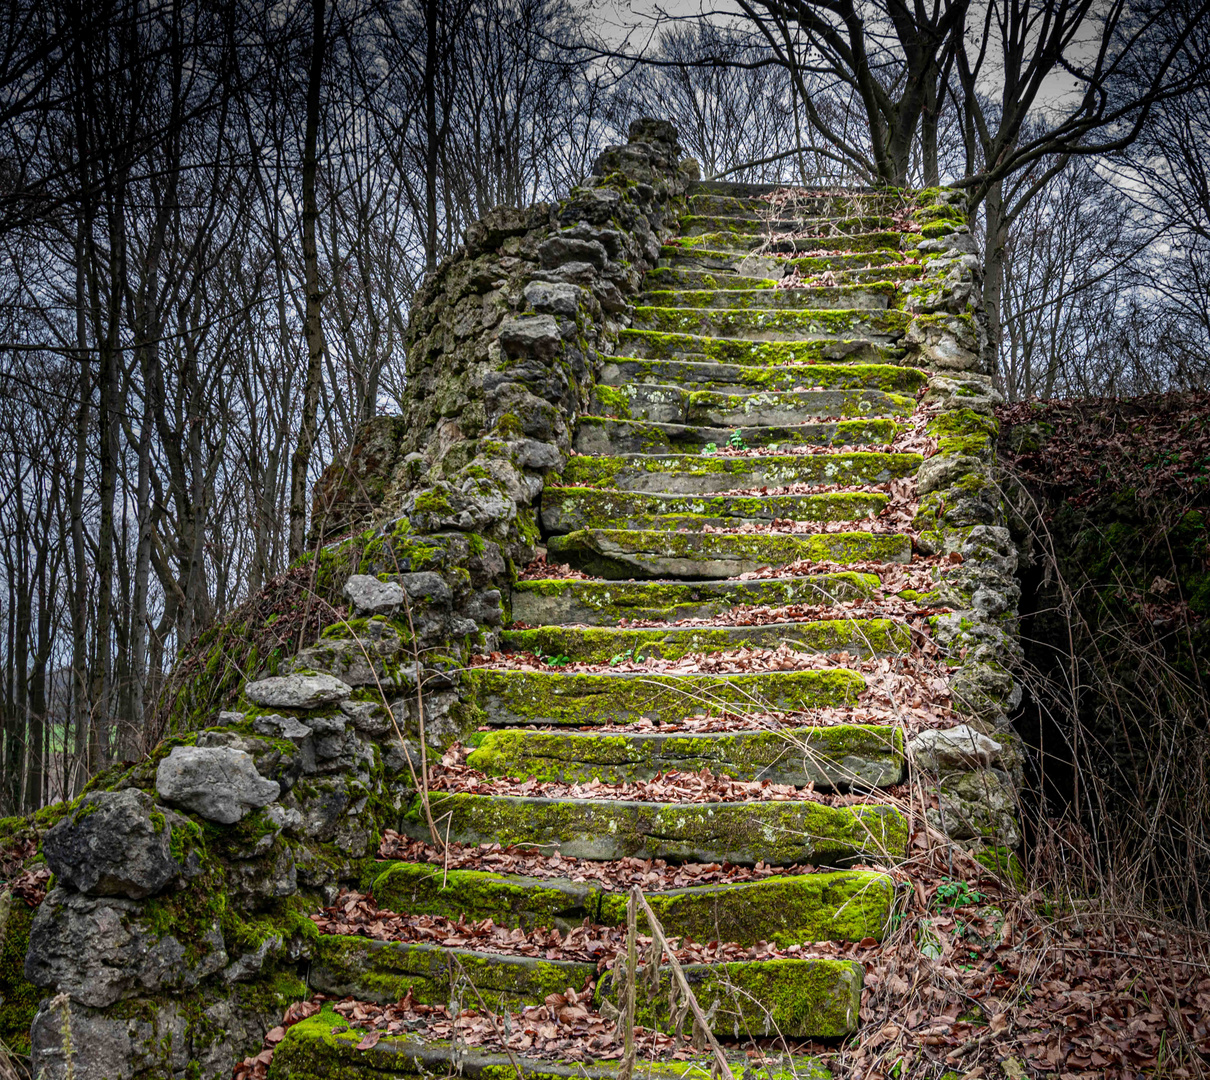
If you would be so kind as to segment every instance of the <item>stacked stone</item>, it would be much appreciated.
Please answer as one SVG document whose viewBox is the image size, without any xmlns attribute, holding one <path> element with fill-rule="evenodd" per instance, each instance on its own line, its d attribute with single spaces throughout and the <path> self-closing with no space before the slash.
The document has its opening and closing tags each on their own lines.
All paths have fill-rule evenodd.
<svg viewBox="0 0 1210 1080">
<path fill-rule="evenodd" d="M 452 840 L 552 844 L 569 857 L 812 863 L 822 872 L 649 895 L 670 933 L 803 949 L 798 956 L 689 970 L 716 1031 L 832 1037 L 854 1031 L 863 972 L 851 962 L 809 955 L 812 942 L 880 938 L 895 894 L 887 867 L 906 854 L 907 825 L 894 799 L 879 794 L 914 770 L 938 795 L 929 823 L 982 855 L 1007 856 L 1018 838 L 1013 802 L 1020 764 L 1006 716 L 1015 704 L 1015 557 L 994 485 L 995 401 L 979 314 L 978 270 L 960 192 L 833 194 L 807 199 L 787 222 L 770 221 L 766 187 L 694 184 L 669 125 L 645 121 L 602 157 L 595 178 L 557 205 L 491 212 L 424 287 L 411 314 L 406 415 L 373 421 L 315 492 L 319 536 L 371 528 L 319 552 L 320 590 L 350 608 L 320 639 L 241 688 L 238 701 L 71 807 L 43 844 L 57 884 L 35 919 L 26 973 L 51 993 L 34 1022 L 34 1066 L 46 1076 L 226 1076 L 291 1002 L 315 992 L 446 1003 L 450 982 L 449 949 L 317 934 L 308 916 L 345 886 L 372 887 L 384 906 L 526 926 L 619 925 L 626 918 L 616 891 L 374 860 L 383 828 L 430 836 L 415 785 L 423 748 L 472 741 L 471 765 L 496 778 L 629 783 L 675 767 L 868 796 L 856 805 L 766 801 L 686 804 L 454 794 L 431 799 Z M 894 656 L 911 645 L 902 619 L 873 617 L 702 629 L 619 627 L 623 617 L 670 621 L 747 604 L 837 603 L 868 598 L 878 579 L 842 569 L 745 581 L 738 574 L 795 560 L 903 564 L 916 551 L 947 556 L 929 591 L 934 639 L 954 660 L 948 682 L 966 723 L 906 741 L 894 726 L 738 730 L 705 738 L 639 733 L 598 738 L 592 727 L 648 717 L 675 722 L 694 710 L 848 708 L 865 684 L 849 667 L 730 676 L 570 674 L 468 664 L 473 653 L 523 650 L 599 664 L 625 652 L 672 658 L 783 644 L 800 651 Z M 357 1033 L 335 1038 L 329 1013 L 291 1030 L 274 1060 L 272 1076 L 395 1076 L 467 1055 L 413 1039 L 356 1052 Z M 617 997 L 611 978 L 588 965 L 458 951 L 492 1007 L 530 1004 L 592 978 L 600 1004 Z M 921 503 L 911 537 L 873 527 L 888 497 L 861 487 L 914 478 Z M 514 581 L 545 535 L 551 560 L 568 560 L 597 580 Z M 700 453 L 738 430 L 745 444 L 830 447 L 824 453 L 721 458 Z M 939 451 L 928 458 L 880 449 L 922 410 Z M 740 527 L 782 520 L 845 522 L 844 531 L 757 533 Z M 792 483 L 852 490 L 756 497 L 726 493 Z M 796 269 L 840 283 L 779 289 L 779 278 Z M 920 232 L 903 232 L 885 209 L 908 209 Z M 656 999 L 642 1022 L 672 1025 Z"/>
</svg>

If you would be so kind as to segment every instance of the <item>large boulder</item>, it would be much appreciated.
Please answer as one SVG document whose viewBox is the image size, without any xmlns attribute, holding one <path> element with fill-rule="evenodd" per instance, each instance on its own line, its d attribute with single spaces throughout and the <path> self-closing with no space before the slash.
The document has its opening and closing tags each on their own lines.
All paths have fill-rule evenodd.
<svg viewBox="0 0 1210 1080">
<path fill-rule="evenodd" d="M 928 729 L 913 737 L 908 744 L 909 754 L 916 769 L 932 774 L 988 768 L 1002 749 L 1002 745 L 971 726 L 963 724 L 944 730 Z"/>
<path fill-rule="evenodd" d="M 398 612 L 404 601 L 404 589 L 398 582 L 391 581 L 385 582 L 369 575 L 355 574 L 349 577 L 344 586 L 344 595 L 350 601 L 354 614 L 359 616 L 386 615 L 391 616 Z"/>
<path fill-rule="evenodd" d="M 103 1007 L 140 994 L 191 989 L 202 979 L 228 966 L 228 958 L 218 920 L 196 926 L 196 940 L 184 943 L 173 933 L 159 933 L 144 916 L 144 908 L 139 902 L 115 898 L 92 898 L 56 887 L 40 907 L 32 925 L 25 965 L 25 976 L 36 985 L 57 990 L 83 1005 Z"/>
<path fill-rule="evenodd" d="M 279 784 L 260 775 L 251 756 L 244 751 L 227 747 L 178 746 L 158 766 L 156 781 L 157 793 L 165 801 L 185 808 L 219 824 L 235 824 L 252 810 L 265 806 L 277 799 L 281 791 Z"/>
<path fill-rule="evenodd" d="M 130 789 L 116 792 L 96 792 L 85 795 L 76 811 L 56 824 L 44 837 L 43 850 L 48 864 L 60 883 L 75 891 L 92 895 L 140 899 L 158 894 L 178 880 L 187 868 L 172 855 L 172 828 L 185 825 L 179 815 L 158 809 L 147 792 Z"/>
<path fill-rule="evenodd" d="M 253 703 L 264 708 L 281 708 L 314 709 L 347 699 L 352 693 L 351 686 L 328 674 L 292 674 L 267 678 L 246 684 L 245 693 Z"/>
</svg>

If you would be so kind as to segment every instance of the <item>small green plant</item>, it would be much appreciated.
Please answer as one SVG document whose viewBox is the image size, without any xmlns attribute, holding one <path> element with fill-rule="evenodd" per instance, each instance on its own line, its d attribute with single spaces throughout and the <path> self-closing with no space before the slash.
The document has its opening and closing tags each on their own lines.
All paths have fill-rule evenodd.
<svg viewBox="0 0 1210 1080">
<path fill-rule="evenodd" d="M 639 655 L 640 645 L 636 644 L 632 649 L 627 650 L 618 653 L 611 657 L 609 662 L 611 666 L 615 666 L 620 663 L 632 661 L 637 663 L 642 661 Z"/>
<path fill-rule="evenodd" d="M 984 894 L 975 890 L 965 881 L 945 878 L 936 889 L 935 902 L 936 906 L 946 906 L 954 908 L 982 902 L 985 898 Z"/>
<path fill-rule="evenodd" d="M 714 442 L 709 442 L 701 449 L 701 454 L 704 456 L 710 456 L 717 453 L 718 447 Z"/>
<path fill-rule="evenodd" d="M 736 429 L 728 439 L 728 444 L 732 449 L 743 450 L 747 449 L 746 443 L 740 430 Z"/>
<path fill-rule="evenodd" d="M 568 665 L 572 662 L 571 658 L 565 654 L 555 654 L 547 655 L 539 652 L 537 655 L 539 660 L 546 665 L 552 667 L 560 667 Z"/>
</svg>

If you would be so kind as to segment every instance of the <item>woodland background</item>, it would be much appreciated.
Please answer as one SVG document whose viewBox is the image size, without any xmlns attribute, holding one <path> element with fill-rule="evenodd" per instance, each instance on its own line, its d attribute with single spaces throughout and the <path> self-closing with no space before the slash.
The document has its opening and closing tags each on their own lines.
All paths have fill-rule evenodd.
<svg viewBox="0 0 1210 1080">
<path fill-rule="evenodd" d="M 369 415 L 394 411 L 405 383 L 402 341 L 412 294 L 473 221 L 498 203 L 525 205 L 571 188 L 639 114 L 670 118 L 704 175 L 805 185 L 962 182 L 969 188 L 1002 391 L 1010 401 L 1204 389 L 1210 368 L 1210 18 L 1206 4 L 937 0 L 934 6 L 875 1 L 740 0 L 730 12 L 644 18 L 570 0 L 291 0 L 271 6 L 239 0 L 11 0 L 0 16 L 0 814 L 21 812 L 72 793 L 110 761 L 138 756 L 157 735 L 159 689 L 178 652 L 226 611 L 256 593 L 305 549 L 309 485 Z"/>
</svg>

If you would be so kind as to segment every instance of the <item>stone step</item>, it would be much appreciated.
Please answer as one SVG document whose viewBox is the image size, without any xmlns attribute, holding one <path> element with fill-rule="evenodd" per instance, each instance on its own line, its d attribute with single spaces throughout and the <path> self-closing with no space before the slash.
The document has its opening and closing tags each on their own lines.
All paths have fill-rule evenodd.
<svg viewBox="0 0 1210 1080">
<path fill-rule="evenodd" d="M 891 309 L 878 311 L 844 309 L 766 310 L 725 310 L 655 307 L 634 307 L 632 321 L 633 329 L 711 337 L 743 338 L 755 341 L 852 340 L 857 339 L 887 344 L 899 339 L 905 333 L 912 316 L 909 312 Z"/>
<path fill-rule="evenodd" d="M 789 391 L 799 387 L 841 390 L 872 388 L 894 393 L 914 395 L 927 379 L 921 369 L 890 364 L 830 363 L 799 364 L 783 367 L 684 359 L 652 359 L 612 356 L 604 364 L 597 385 L 624 388 L 636 384 L 670 384 L 685 390 L 712 390 Z"/>
<path fill-rule="evenodd" d="M 475 845 L 482 843 L 524 844 L 557 850 L 566 857 L 600 860 L 627 858 L 661 858 L 671 862 L 836 866 L 859 862 L 893 862 L 904 858 L 908 831 L 904 817 L 890 804 L 873 802 L 837 808 L 813 801 L 684 802 L 666 803 L 597 799 L 560 799 L 460 793 L 430 793 L 432 820 L 442 821 L 451 841 Z M 413 839 L 430 839 L 420 800 L 416 795 L 401 818 L 400 831 Z"/>
<path fill-rule="evenodd" d="M 709 1011 L 718 1001 L 718 1008 L 709 1022 L 713 1031 L 726 1037 L 838 1038 L 857 1031 L 864 967 L 855 961 L 824 959 L 776 959 L 711 965 L 684 965 L 684 974 L 699 1002 Z M 676 1021 L 669 1015 L 669 976 L 665 968 L 652 995 L 640 994 L 636 1015 L 638 1025 L 673 1030 Z M 611 972 L 603 975 L 597 989 L 597 998 L 610 1000 L 615 1008 L 620 1004 Z"/>
<path fill-rule="evenodd" d="M 667 244 L 661 247 L 658 265 L 662 267 L 710 273 L 737 273 L 746 276 L 779 279 L 796 267 L 803 273 L 816 274 L 826 271 L 839 272 L 901 266 L 911 257 L 896 244 L 892 250 L 839 250 L 800 255 L 788 252 L 720 250 L 710 249 L 700 245 L 682 246 Z"/>
<path fill-rule="evenodd" d="M 700 453 L 709 446 L 724 447 L 737 434 L 748 447 L 767 447 L 887 445 L 891 442 L 902 426 L 891 420 L 861 420 L 773 425 L 712 427 L 683 422 L 669 423 L 590 416 L 579 417 L 572 445 L 579 454 L 606 455 L 639 453 L 682 454 Z"/>
<path fill-rule="evenodd" d="M 728 393 L 710 390 L 689 390 L 669 384 L 637 383 L 622 387 L 602 386 L 594 390 L 593 410 L 600 416 L 674 424 L 702 425 L 732 428 L 739 425 L 766 426 L 800 424 L 808 420 L 838 418 L 909 417 L 915 408 L 915 397 L 871 389 L 757 391 Z"/>
<path fill-rule="evenodd" d="M 886 214 L 897 212 L 908 205 L 899 194 L 870 191 L 845 191 L 796 194 L 792 200 L 783 199 L 777 212 L 781 216 L 800 218 L 849 214 L 857 211 Z M 729 185 L 725 181 L 703 182 L 692 189 L 688 199 L 689 210 L 696 214 L 715 214 L 739 217 L 768 215 L 774 205 L 767 199 L 759 196 L 785 191 L 785 185 Z"/>
<path fill-rule="evenodd" d="M 648 290 L 638 296 L 635 302 L 640 307 L 683 307 L 701 309 L 846 309 L 877 310 L 895 306 L 899 299 L 899 287 L 892 283 L 862 285 L 761 288 L 653 289 L 648 282 Z"/>
<path fill-rule="evenodd" d="M 673 494 L 701 494 L 786 485 L 792 483 L 839 485 L 843 487 L 886 483 L 897 478 L 914 476 L 923 459 L 919 454 L 854 451 L 818 454 L 730 456 L 674 455 L 571 456 L 560 477 L 553 475 L 548 480 L 558 486 L 578 486 Z"/>
<path fill-rule="evenodd" d="M 727 231 L 708 232 L 690 236 L 681 236 L 669 241 L 665 246 L 691 251 L 698 250 L 744 254 L 753 253 L 764 255 L 791 255 L 839 252 L 845 254 L 880 252 L 897 254 L 901 252 L 906 234 L 892 229 L 861 231 L 862 219 L 853 219 L 854 232 L 843 231 L 843 224 L 829 223 L 835 231 L 820 235 L 797 236 L 786 234 L 744 234 Z"/>
<path fill-rule="evenodd" d="M 697 772 L 706 767 L 713 773 L 745 781 L 766 781 L 798 787 L 814 784 L 817 790 L 867 790 L 901 783 L 905 770 L 903 735 L 898 728 L 873 725 L 836 725 L 702 734 L 690 733 L 639 732 L 606 736 L 589 733 L 531 730 L 499 730 L 471 737 L 477 744 L 468 756 L 467 765 L 489 775 L 570 783 L 631 783 L 671 771 Z"/>
<path fill-rule="evenodd" d="M 647 272 L 643 285 L 650 290 L 773 290 L 777 288 L 783 271 L 790 271 L 792 260 L 784 260 L 775 266 L 776 276 L 764 277 L 725 271 L 712 272 L 671 267 L 657 267 Z M 893 284 L 919 277 L 923 268 L 915 263 L 882 267 L 830 270 L 835 282 L 839 286 Z"/>
<path fill-rule="evenodd" d="M 590 574 L 608 579 L 651 578 L 727 578 L 766 567 L 782 566 L 802 560 L 843 564 L 855 562 L 911 562 L 911 540 L 905 535 L 856 532 L 811 534 L 663 532 L 654 530 L 588 529 L 548 538 L 548 557 Z"/>
<path fill-rule="evenodd" d="M 512 618 L 530 625 L 579 624 L 613 626 L 622 618 L 674 620 L 709 617 L 738 605 L 771 606 L 841 602 L 866 598 L 880 585 L 876 575 L 851 572 L 834 573 L 745 581 L 671 582 L 667 581 L 617 582 L 565 579 L 517 581 L 512 590 Z"/>
<path fill-rule="evenodd" d="M 730 712 L 784 712 L 853 703 L 866 685 L 861 674 L 848 668 L 790 671 L 774 671 L 729 675 L 693 675 L 621 672 L 575 673 L 475 667 L 466 675 L 485 725 L 588 726 L 631 722 L 643 718 L 657 719 L 723 710 Z"/>
<path fill-rule="evenodd" d="M 895 221 L 891 216 L 873 214 L 814 216 L 808 217 L 783 215 L 771 208 L 769 213 L 757 216 L 746 215 L 736 216 L 713 214 L 685 214 L 679 220 L 679 237 L 720 236 L 739 237 L 802 233 L 840 238 L 852 235 L 895 231 Z"/>
<path fill-rule="evenodd" d="M 619 658 L 647 658 L 678 659 L 691 654 L 705 654 L 743 648 L 776 649 L 780 644 L 801 652 L 830 653 L 845 651 L 855 655 L 900 654 L 911 649 L 911 633 L 906 624 L 887 618 L 861 618 L 775 623 L 757 626 L 732 626 L 622 629 L 606 627 L 576 628 L 553 626 L 506 630 L 501 633 L 501 644 L 506 651 L 535 653 L 544 656 L 568 656 L 572 661 L 605 664 Z"/>
<path fill-rule="evenodd" d="M 714 337 L 690 333 L 669 333 L 631 328 L 620 331 L 615 354 L 607 362 L 615 362 L 618 358 L 679 359 L 697 362 L 731 363 L 769 369 L 792 365 L 805 368 L 849 364 L 860 366 L 892 366 L 902 355 L 901 350 L 861 335 L 842 340 L 820 339 L 801 341 L 760 341 L 742 338 Z"/>
<path fill-rule="evenodd" d="M 591 488 L 564 488 L 549 486 L 543 492 L 541 516 L 542 527 L 548 533 L 567 533 L 587 528 L 651 529 L 729 525 L 733 527 L 746 521 L 769 522 L 778 518 L 806 521 L 851 521 L 878 516 L 889 497 L 879 492 L 831 492 L 815 495 L 689 497 Z"/>
<path fill-rule="evenodd" d="M 400 1077 L 458 1077 L 467 1080 L 510 1080 L 518 1076 L 531 1080 L 617 1080 L 621 1069 L 618 1061 L 563 1061 L 525 1056 L 525 1052 L 491 1053 L 443 1040 L 426 1041 L 421 1034 L 411 1032 L 381 1038 L 372 1048 L 360 1049 L 358 1045 L 366 1033 L 359 1029 L 349 1029 L 344 1018 L 327 1003 L 320 1012 L 290 1027 L 276 1049 L 267 1074 L 269 1080 L 393 1080 Z M 766 1066 L 750 1058 L 741 1050 L 730 1051 L 731 1080 L 832 1080 L 832 1074 L 817 1059 L 799 1056 L 789 1059 L 779 1055 Z M 640 1074 L 653 1080 L 700 1080 L 711 1073 L 713 1059 L 705 1055 L 695 1056 L 690 1053 L 679 1060 L 644 1063 Z"/>
<path fill-rule="evenodd" d="M 780 947 L 823 941 L 859 941 L 868 936 L 882 940 L 889 918 L 895 888 L 889 876 L 873 871 L 855 870 L 771 876 L 757 881 L 696 886 L 646 894 L 667 934 L 701 941 L 720 940 L 750 946 L 766 940 Z M 585 922 L 609 926 L 625 925 L 626 891 L 612 892 L 597 880 L 578 881 L 446 868 L 436 864 L 393 862 L 372 879 L 372 892 L 380 908 L 407 913 L 477 921 L 489 918 L 502 927 L 553 927 L 565 932 Z"/>
</svg>

